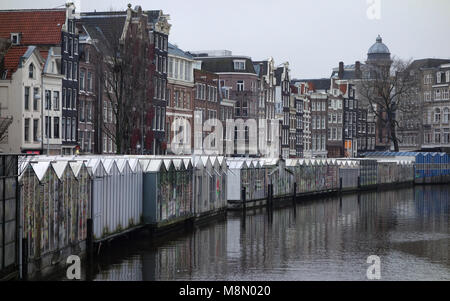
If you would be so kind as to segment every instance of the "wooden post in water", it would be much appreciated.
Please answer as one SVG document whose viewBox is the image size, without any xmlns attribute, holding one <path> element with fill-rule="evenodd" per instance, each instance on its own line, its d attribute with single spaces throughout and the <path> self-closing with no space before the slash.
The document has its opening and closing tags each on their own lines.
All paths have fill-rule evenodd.
<svg viewBox="0 0 450 301">
<path fill-rule="evenodd" d="M 22 238 L 22 276 L 22 280 L 28 280 L 28 239 L 26 238 Z"/>
<path fill-rule="evenodd" d="M 272 211 L 273 205 L 273 184 L 270 184 L 270 196 L 269 201 L 270 199 L 269 206 L 270 211 Z"/>
<path fill-rule="evenodd" d="M 241 227 L 245 229 L 246 225 L 246 189 L 244 186 L 241 191 L 242 208 L 243 212 L 241 225 L 243 226 Z"/>
<path fill-rule="evenodd" d="M 245 214 L 246 210 L 246 189 L 244 186 L 241 191 L 241 194 L 242 206 L 244 214 Z"/>
<path fill-rule="evenodd" d="M 86 248 L 87 257 L 86 272 L 86 280 L 90 281 L 92 280 L 93 272 L 93 259 L 94 255 L 93 236 L 93 221 L 91 218 L 87 219 L 87 227 Z"/>
<path fill-rule="evenodd" d="M 87 230 L 86 245 L 86 249 L 88 261 L 89 261 L 92 259 L 93 253 L 93 221 L 90 217 L 88 220 L 87 218 Z"/>
<path fill-rule="evenodd" d="M 296 182 L 294 183 L 293 196 L 292 200 L 294 211 L 294 215 L 296 215 L 296 198 L 297 188 L 297 184 Z"/>
</svg>

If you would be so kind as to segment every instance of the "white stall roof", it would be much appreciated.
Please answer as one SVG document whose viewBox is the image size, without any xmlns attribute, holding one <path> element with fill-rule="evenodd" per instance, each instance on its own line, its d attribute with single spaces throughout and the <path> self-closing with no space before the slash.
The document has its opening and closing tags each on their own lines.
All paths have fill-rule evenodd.
<svg viewBox="0 0 450 301">
<path fill-rule="evenodd" d="M 48 160 L 47 162 L 43 161 L 41 162 L 32 162 L 30 163 L 39 181 L 43 181 L 42 180 L 47 171 L 50 166 L 50 162 Z"/>
<path fill-rule="evenodd" d="M 247 163 L 245 161 L 237 160 L 233 160 L 235 161 L 231 161 L 229 167 L 227 168 L 232 169 L 247 169 L 248 167 Z"/>
<path fill-rule="evenodd" d="M 56 161 L 51 163 L 54 170 L 59 179 L 62 179 L 63 174 L 68 165 L 68 161 Z"/>
<path fill-rule="evenodd" d="M 165 164 L 164 166 L 163 160 L 159 159 L 151 159 L 145 170 L 145 172 L 159 172 L 161 169 L 162 168 L 166 169 Z"/>
<path fill-rule="evenodd" d="M 211 164 L 211 162 L 208 156 L 201 156 L 200 159 L 202 162 L 203 166 L 205 166 L 205 167 L 209 165 L 207 164 Z"/>
<path fill-rule="evenodd" d="M 109 175 L 117 173 L 119 173 L 119 172 L 116 161 L 114 159 L 106 158 L 107 159 L 102 159 L 102 162 L 106 171 Z"/>
<path fill-rule="evenodd" d="M 192 159 L 190 158 L 183 158 L 183 161 L 186 169 L 191 169 L 193 167 L 192 163 Z"/>
<path fill-rule="evenodd" d="M 298 159 L 286 159 L 286 166 L 293 167 L 297 166 L 298 164 Z"/>
<path fill-rule="evenodd" d="M 327 163 L 330 165 L 336 165 L 336 159 L 327 159 Z"/>
<path fill-rule="evenodd" d="M 31 160 L 32 162 L 33 156 L 20 156 L 18 159 L 18 170 L 19 176 L 25 170 L 28 165 Z"/>
<path fill-rule="evenodd" d="M 172 159 L 165 159 L 164 158 L 163 163 L 165 166 L 166 170 L 170 170 L 170 168 L 174 167 L 174 165 Z"/>
<path fill-rule="evenodd" d="M 142 170 L 145 171 L 151 160 L 152 159 L 144 158 L 146 159 L 142 158 L 139 158 L 138 163 L 139 161 L 139 165 L 140 165 Z"/>
<path fill-rule="evenodd" d="M 77 162 L 70 162 L 69 165 L 71 168 L 76 178 L 78 178 L 83 163 Z"/>
<path fill-rule="evenodd" d="M 182 159 L 172 159 L 173 164 L 176 170 L 181 170 L 185 169 L 184 163 Z"/>
<path fill-rule="evenodd" d="M 87 164 L 88 168 L 92 170 L 92 174 L 98 177 L 102 177 L 108 174 L 100 158 L 92 158 L 88 160 Z"/>
</svg>

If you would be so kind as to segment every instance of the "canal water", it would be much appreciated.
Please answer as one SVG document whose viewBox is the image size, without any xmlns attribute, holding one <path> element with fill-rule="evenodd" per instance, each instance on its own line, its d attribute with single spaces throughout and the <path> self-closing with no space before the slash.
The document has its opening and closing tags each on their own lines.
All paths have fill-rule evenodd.
<svg viewBox="0 0 450 301">
<path fill-rule="evenodd" d="M 409 188 L 386 191 L 347 195 L 322 199 L 298 201 L 294 209 L 293 205 L 273 210 L 271 219 L 265 209 L 249 210 L 244 218 L 241 213 L 229 213 L 225 219 L 156 241 L 142 238 L 117 242 L 95 262 L 93 269 L 93 280 L 259 280 L 367 280 L 366 271 L 371 264 L 366 262 L 369 255 L 377 255 L 380 259 L 381 280 L 450 280 L 450 257 L 449 253 L 450 237 L 449 212 L 450 186 L 417 186 Z"/>
</svg>

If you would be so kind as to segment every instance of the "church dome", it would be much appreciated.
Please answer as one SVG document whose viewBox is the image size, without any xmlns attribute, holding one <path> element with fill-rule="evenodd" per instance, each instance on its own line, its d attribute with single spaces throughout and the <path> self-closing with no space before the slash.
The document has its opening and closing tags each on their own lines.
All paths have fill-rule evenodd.
<svg viewBox="0 0 450 301">
<path fill-rule="evenodd" d="M 376 40 L 376 43 L 371 46 L 368 51 L 368 60 L 385 59 L 390 59 L 390 52 L 388 48 L 382 41 L 382 39 L 380 35 L 379 34 Z"/>
</svg>

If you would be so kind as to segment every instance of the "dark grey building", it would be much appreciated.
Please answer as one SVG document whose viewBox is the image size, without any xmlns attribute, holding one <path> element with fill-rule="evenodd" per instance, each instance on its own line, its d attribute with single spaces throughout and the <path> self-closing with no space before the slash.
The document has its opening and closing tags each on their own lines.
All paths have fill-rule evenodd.
<svg viewBox="0 0 450 301">
<path fill-rule="evenodd" d="M 148 22 L 150 26 L 150 37 L 154 59 L 153 82 L 154 91 L 153 94 L 152 111 L 154 112 L 153 125 L 153 136 L 152 149 L 144 152 L 157 155 L 165 154 L 167 149 L 166 132 L 166 123 L 166 111 L 167 101 L 169 96 L 167 92 L 168 52 L 168 41 L 171 25 L 167 22 L 170 18 L 168 14 L 163 14 L 162 10 L 145 11 L 148 17 Z M 163 120 L 163 122 L 156 122 L 159 120 Z"/>
</svg>

